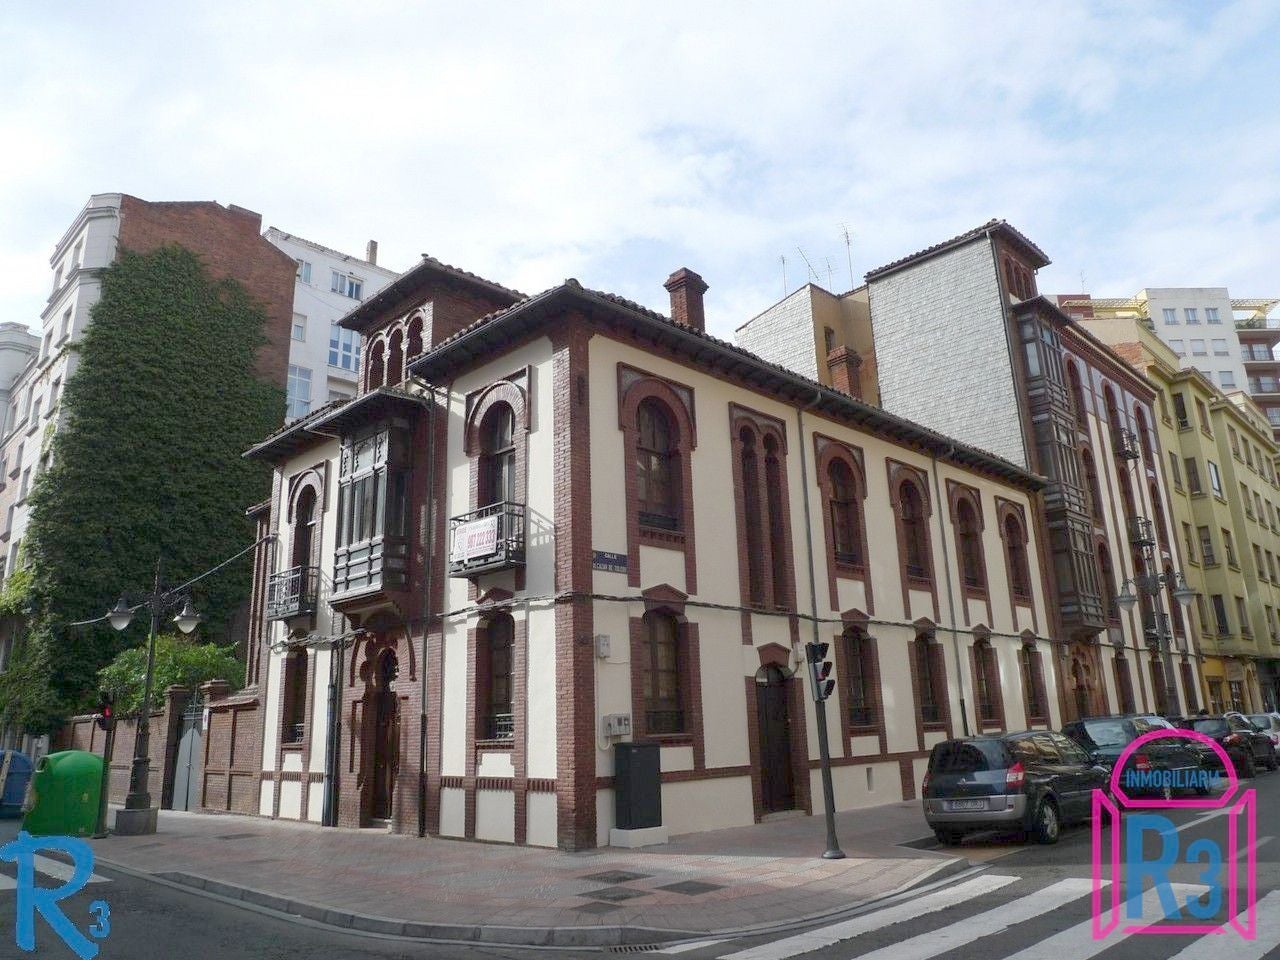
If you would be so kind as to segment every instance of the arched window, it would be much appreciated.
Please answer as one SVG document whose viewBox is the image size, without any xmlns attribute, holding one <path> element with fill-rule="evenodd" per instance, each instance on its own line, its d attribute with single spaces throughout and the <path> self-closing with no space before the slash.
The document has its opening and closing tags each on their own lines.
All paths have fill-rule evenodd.
<svg viewBox="0 0 1280 960">
<path fill-rule="evenodd" d="M 1019 652 L 1023 688 L 1028 722 L 1047 722 L 1049 716 L 1047 695 L 1044 685 L 1043 673 L 1040 652 L 1030 645 L 1023 645 Z"/>
<path fill-rule="evenodd" d="M 1090 450 L 1085 449 L 1080 452 L 1088 491 L 1090 510 L 1094 519 L 1102 523 L 1104 519 L 1101 490 L 1095 464 Z"/>
<path fill-rule="evenodd" d="M 857 488 L 853 472 L 844 460 L 837 458 L 832 460 L 828 468 L 828 476 L 830 487 L 829 511 L 831 520 L 835 557 L 838 562 L 861 567 L 864 563 L 862 552 L 862 539 L 860 509 Z"/>
<path fill-rule="evenodd" d="M 1136 406 L 1134 412 L 1138 436 L 1144 464 L 1149 469 L 1155 469 L 1150 434 L 1146 415 L 1142 407 Z"/>
<path fill-rule="evenodd" d="M 942 661 L 942 646 L 930 642 L 929 634 L 920 634 L 913 643 L 913 654 L 916 666 L 920 719 L 925 724 L 941 724 L 943 720 L 943 707 L 946 697 L 945 667 Z"/>
<path fill-rule="evenodd" d="M 1004 530 L 1008 568 L 1012 594 L 1015 599 L 1030 600 L 1032 596 L 1031 579 L 1027 546 L 1027 536 L 1022 524 L 1017 516 L 1011 513 L 1005 517 Z"/>
<path fill-rule="evenodd" d="M 1181 604 L 1174 595 L 1177 583 L 1172 565 L 1166 565 L 1164 570 L 1166 587 L 1171 618 L 1176 632 L 1185 638 L 1189 638 Z"/>
<path fill-rule="evenodd" d="M 1121 421 L 1115 398 L 1114 393 L 1110 385 L 1106 385 L 1103 392 L 1104 406 L 1108 423 L 1113 432 L 1119 431 L 1123 425 Z"/>
<path fill-rule="evenodd" d="M 980 522 L 976 510 L 968 498 L 961 498 L 957 504 L 956 511 L 956 524 L 962 576 L 965 586 L 974 589 L 985 589 L 986 583 L 982 545 L 982 534 Z"/>
<path fill-rule="evenodd" d="M 421 355 L 423 351 L 423 319 L 421 315 L 415 314 L 409 323 L 406 353 L 406 359 L 411 360 Z"/>
<path fill-rule="evenodd" d="M 390 337 L 390 347 L 388 357 L 386 378 L 389 385 L 396 385 L 402 382 L 404 374 L 403 338 L 400 330 L 396 330 Z"/>
<path fill-rule="evenodd" d="M 313 566 L 313 556 L 314 533 L 316 525 L 316 497 L 314 488 L 309 485 L 300 492 L 294 508 L 294 514 L 291 559 L 291 566 L 295 568 Z"/>
<path fill-rule="evenodd" d="M 1116 684 L 1121 713 L 1132 713 L 1136 711 L 1136 706 L 1129 663 L 1126 657 L 1117 655 L 1113 661 L 1116 680 Z M 1081 717 L 1086 715 L 1082 712 Z"/>
<path fill-rule="evenodd" d="M 1152 656 L 1150 663 L 1150 671 L 1152 688 L 1156 706 L 1156 712 L 1161 715 L 1170 715 L 1170 707 L 1167 688 L 1165 680 L 1164 665 L 1158 656 Z"/>
<path fill-rule="evenodd" d="M 671 615 L 659 612 L 649 612 L 644 615 L 643 621 L 646 634 L 646 648 L 642 654 L 646 659 L 644 699 L 646 714 L 646 732 L 650 734 L 678 734 L 686 731 L 678 622 Z"/>
<path fill-rule="evenodd" d="M 514 433 L 514 412 L 509 404 L 501 402 L 493 405 L 485 414 L 480 426 L 481 452 L 479 466 L 479 483 L 478 498 L 481 505 L 486 506 L 503 502 L 515 502 L 517 497 L 515 472 L 516 456 Z"/>
<path fill-rule="evenodd" d="M 366 390 L 373 390 L 383 386 L 385 381 L 385 370 L 384 347 L 383 342 L 377 341 L 368 352 L 366 384 Z"/>
<path fill-rule="evenodd" d="M 784 522 L 783 479 L 778 445 L 775 437 L 767 436 L 764 441 L 766 492 L 769 516 L 770 556 L 774 607 L 784 607 L 790 604 L 790 592 L 787 573 L 787 559 L 790 545 L 787 541 L 787 528 Z"/>
<path fill-rule="evenodd" d="M 846 688 L 848 692 L 849 726 L 856 728 L 874 727 L 878 721 L 877 696 L 877 681 L 878 669 L 873 641 L 859 627 L 850 627 L 843 635 L 847 673 Z"/>
<path fill-rule="evenodd" d="M 651 397 L 640 402 L 637 413 L 637 491 L 639 503 L 639 519 L 641 524 L 667 530 L 679 530 L 681 526 L 681 504 L 680 500 L 677 441 L 677 429 L 673 418 L 662 402 Z"/>
<path fill-rule="evenodd" d="M 1097 554 L 1102 586 L 1105 596 L 1104 601 L 1109 622 L 1120 622 L 1120 611 L 1116 601 L 1117 593 L 1113 569 L 1108 549 L 1105 544 L 1098 544 Z"/>
<path fill-rule="evenodd" d="M 489 740 L 508 740 L 514 737 L 512 682 L 513 670 L 514 623 L 510 615 L 502 614 L 489 619 L 478 634 L 477 665 L 476 674 L 478 685 L 476 701 L 479 710 L 478 737 Z"/>
<path fill-rule="evenodd" d="M 743 489 L 743 505 L 745 529 L 748 590 L 748 602 L 761 606 L 765 599 L 764 575 L 765 547 L 761 525 L 762 515 L 759 493 L 760 485 L 758 454 L 755 443 L 755 434 L 751 429 L 743 428 L 739 435 L 741 446 L 741 469 Z"/>
<path fill-rule="evenodd" d="M 913 481 L 904 481 L 899 488 L 899 521 L 904 551 L 904 559 L 907 575 L 912 578 L 926 580 L 931 578 L 927 522 L 922 495 Z"/>
<path fill-rule="evenodd" d="M 989 640 L 977 640 L 972 649 L 974 660 L 975 694 L 978 718 L 981 725 L 1002 724 L 1001 685 L 997 655 Z"/>
<path fill-rule="evenodd" d="M 1077 363 L 1071 362 L 1067 364 L 1067 378 L 1075 412 L 1076 421 L 1081 426 L 1087 425 L 1087 412 L 1083 390 Z"/>
</svg>

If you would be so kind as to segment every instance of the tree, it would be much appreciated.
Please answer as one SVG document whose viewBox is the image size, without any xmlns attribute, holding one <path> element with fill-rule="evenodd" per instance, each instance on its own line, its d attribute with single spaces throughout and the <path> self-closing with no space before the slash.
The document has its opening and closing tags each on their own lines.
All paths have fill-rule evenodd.
<svg viewBox="0 0 1280 960">
<path fill-rule="evenodd" d="M 163 704 L 159 696 L 167 686 L 176 684 L 195 690 L 201 683 L 216 679 L 226 680 L 237 690 L 243 670 L 231 646 L 224 647 L 213 644 L 196 644 L 173 634 L 157 635 L 153 680 L 153 708 Z M 99 671 L 99 688 L 112 694 L 121 714 L 141 710 L 144 689 L 147 654 L 146 645 L 124 650 L 108 665 Z"/>
<path fill-rule="evenodd" d="M 0 676 L 0 714 L 32 732 L 47 732 L 94 697 L 98 671 L 122 651 L 146 640 L 145 615 L 120 635 L 104 624 L 74 629 L 68 624 L 100 615 L 123 590 L 144 591 L 151 586 L 157 556 L 163 558 L 165 581 L 180 584 L 250 545 L 255 534 L 244 509 L 268 495 L 270 473 L 265 466 L 242 458 L 243 451 L 281 424 L 284 410 L 283 390 L 254 376 L 256 353 L 265 340 L 265 312 L 235 280 L 212 280 L 196 253 L 170 245 L 142 255 L 125 251 L 102 273 L 102 292 L 78 349 L 78 362 L 63 391 L 60 429 L 48 438 L 52 460 L 33 486 L 29 528 L 22 546 L 32 575 L 21 603 L 29 612 L 29 630 L 8 671 Z M 250 562 L 248 556 L 198 585 L 195 601 L 205 615 L 206 635 L 226 641 L 229 622 L 249 594 Z"/>
</svg>

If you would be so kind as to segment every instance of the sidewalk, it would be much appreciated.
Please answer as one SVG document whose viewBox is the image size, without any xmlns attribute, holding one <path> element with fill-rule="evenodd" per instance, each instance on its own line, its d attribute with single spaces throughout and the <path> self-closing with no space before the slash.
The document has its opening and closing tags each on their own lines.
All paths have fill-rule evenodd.
<svg viewBox="0 0 1280 960">
<path fill-rule="evenodd" d="M 93 843 L 99 862 L 340 927 L 399 936 L 532 945 L 589 946 L 649 943 L 771 929 L 800 920 L 829 915 L 968 867 L 966 859 L 896 845 L 928 835 L 917 801 L 840 814 L 836 822 L 847 860 L 822 861 L 825 832 L 823 818 L 797 816 L 753 826 L 682 836 L 663 846 L 637 850 L 608 848 L 580 853 L 388 834 L 231 816 L 162 811 L 156 836 L 109 837 Z"/>
</svg>

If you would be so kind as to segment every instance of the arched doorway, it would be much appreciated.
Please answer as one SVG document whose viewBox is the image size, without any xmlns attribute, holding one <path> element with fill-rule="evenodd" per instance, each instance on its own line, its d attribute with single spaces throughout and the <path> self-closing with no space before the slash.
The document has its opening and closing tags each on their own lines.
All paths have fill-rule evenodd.
<svg viewBox="0 0 1280 960">
<path fill-rule="evenodd" d="M 755 674 L 760 766 L 761 801 L 764 812 L 771 813 L 794 809 L 796 805 L 794 772 L 792 762 L 789 674 L 777 664 L 765 664 Z"/>
<path fill-rule="evenodd" d="M 373 708 L 372 793 L 370 815 L 373 819 L 389 820 L 392 814 L 394 791 L 399 762 L 400 721 L 399 704 L 393 685 L 398 673 L 398 661 L 393 651 L 387 650 L 381 653 L 377 661 L 374 681 Z"/>
<path fill-rule="evenodd" d="M 1078 641 L 1071 645 L 1068 674 L 1072 687 L 1072 705 L 1077 719 L 1098 715 L 1104 712 L 1099 706 L 1098 687 L 1098 677 L 1094 648 L 1086 643 Z"/>
</svg>

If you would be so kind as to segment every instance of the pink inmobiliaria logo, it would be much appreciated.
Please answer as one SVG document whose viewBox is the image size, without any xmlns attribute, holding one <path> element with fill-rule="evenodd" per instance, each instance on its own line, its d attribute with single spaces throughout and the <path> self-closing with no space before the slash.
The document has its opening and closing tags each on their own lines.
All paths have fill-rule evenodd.
<svg viewBox="0 0 1280 960">
<path fill-rule="evenodd" d="M 1092 938 L 1103 939 L 1122 926 L 1122 903 L 1128 920 L 1141 920 L 1145 878 L 1151 877 L 1166 922 L 1137 922 L 1123 927 L 1124 934 L 1228 934 L 1234 931 L 1248 941 L 1257 937 L 1256 896 L 1256 790 L 1246 790 L 1231 804 L 1241 785 L 1226 750 L 1210 737 L 1192 729 L 1162 729 L 1139 736 L 1120 754 L 1111 773 L 1110 794 L 1094 789 L 1092 799 Z M 1213 750 L 1222 762 L 1228 784 L 1222 794 L 1185 799 L 1135 798 L 1124 792 L 1126 763 L 1150 740 L 1180 737 L 1199 742 Z M 1226 809 L 1227 845 L 1225 856 L 1220 842 L 1202 837 L 1189 844 L 1180 862 L 1204 867 L 1196 879 L 1207 887 L 1207 903 L 1198 896 L 1190 896 L 1179 906 L 1168 873 L 1178 860 L 1180 839 L 1175 825 L 1166 815 L 1138 812 L 1171 808 Z M 1143 858 L 1143 839 L 1146 832 L 1157 832 L 1161 840 L 1161 854 L 1155 861 Z M 1103 858 L 1106 847 L 1110 864 L 1110 905 L 1104 909 Z M 1241 820 L 1244 824 L 1244 880 L 1245 905 L 1241 906 Z M 1222 905 L 1224 886 L 1228 895 L 1224 919 Z M 1110 838 L 1106 838 L 1107 824 L 1103 814 L 1109 814 Z M 1122 861 L 1121 834 L 1125 842 Z"/>
</svg>

